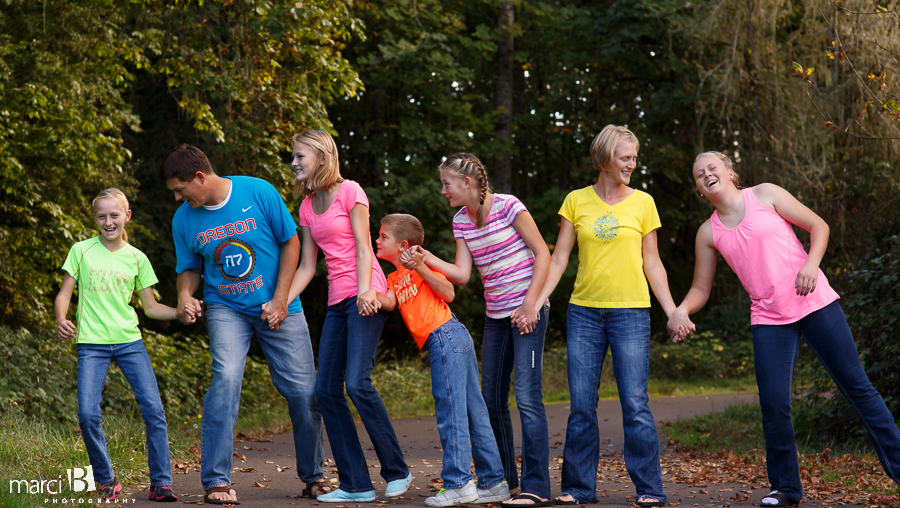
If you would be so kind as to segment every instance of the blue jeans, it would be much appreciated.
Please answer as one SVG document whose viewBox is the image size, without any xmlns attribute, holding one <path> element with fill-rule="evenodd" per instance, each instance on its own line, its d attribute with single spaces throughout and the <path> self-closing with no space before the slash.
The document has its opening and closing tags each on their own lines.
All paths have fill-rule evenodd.
<svg viewBox="0 0 900 508">
<path fill-rule="evenodd" d="M 443 450 L 443 468 L 441 474 L 444 489 L 460 488 L 473 478 L 470 468 L 473 458 L 480 488 L 487 489 L 500 484 L 505 478 L 494 434 L 489 423 L 488 412 L 478 386 L 478 366 L 472 339 L 465 326 L 454 317 L 431 333 L 422 349 L 428 351 L 431 366 L 432 392 L 435 402 L 436 419 Z"/>
<path fill-rule="evenodd" d="M 791 388 L 793 371 L 797 359 L 801 335 L 825 367 L 841 392 L 851 403 L 871 436 L 877 454 L 887 475 L 900 484 L 900 435 L 894 418 L 869 380 L 861 364 L 854 340 L 839 303 L 836 301 L 794 323 L 783 325 L 752 325 L 755 366 L 766 446 L 767 472 L 771 488 L 782 491 L 791 499 L 799 501 L 803 496 L 795 439 L 791 418 Z"/>
<path fill-rule="evenodd" d="M 623 308 L 619 309 L 591 308 L 570 304 L 567 313 L 567 370 L 571 401 L 571 408 L 567 426 L 562 477 L 562 492 L 572 496 L 580 503 L 597 503 L 596 478 L 599 462 L 599 432 L 597 419 L 598 391 L 603 363 L 608 349 L 611 348 L 614 373 L 623 414 L 626 467 L 635 486 L 637 496 L 651 496 L 663 502 L 667 500 L 662 486 L 658 438 L 654 420 L 648 405 L 648 392 L 650 322 L 648 308 Z"/>
<path fill-rule="evenodd" d="M 322 477 L 324 456 L 322 436 L 322 418 L 317 405 L 314 391 L 315 375 L 314 360 L 307 323 L 303 312 L 290 314 L 277 330 L 272 330 L 259 316 L 241 313 L 223 304 L 209 303 L 207 307 L 207 324 L 209 332 L 213 374 L 211 385 L 204 399 L 201 433 L 201 480 L 204 490 L 219 485 L 229 485 L 232 467 L 233 433 L 238 414 L 243 373 L 252 336 L 256 335 L 259 340 L 275 387 L 287 401 L 289 414 L 293 427 L 298 477 L 307 484 Z"/>
<path fill-rule="evenodd" d="M 517 327 L 512 326 L 510 318 L 498 319 L 486 317 L 482 350 L 482 390 L 508 484 L 511 489 L 519 486 L 513 430 L 509 407 L 510 378 L 515 367 L 515 395 L 520 417 L 522 432 L 522 492 L 531 493 L 547 499 L 550 495 L 549 466 L 549 446 L 548 425 L 542 396 L 542 360 L 549 308 L 545 305 L 540 313 L 537 326 L 530 334 L 520 335 Z"/>
<path fill-rule="evenodd" d="M 146 442 L 151 486 L 163 486 L 172 484 L 171 467 L 168 444 L 166 420 L 155 377 L 147 351 L 142 341 L 113 345 L 91 344 L 77 344 L 78 359 L 77 386 L 79 424 L 93 471 L 95 481 L 109 485 L 115 476 L 107 450 L 107 445 L 101 422 L 101 408 L 102 392 L 111 362 L 115 361 L 132 388 L 144 420 L 146 431 Z"/>
<path fill-rule="evenodd" d="M 356 408 L 372 442 L 381 466 L 381 475 L 387 482 L 405 478 L 409 473 L 402 451 L 383 402 L 371 382 L 371 374 L 381 333 L 388 315 L 381 310 L 375 316 L 364 317 L 359 315 L 355 298 L 349 298 L 327 308 L 319 348 L 319 367 L 316 382 L 316 395 L 321 409 L 335 462 L 338 469 L 341 490 L 352 493 L 374 491 L 355 424 L 344 394 L 344 383 L 348 395 Z"/>
</svg>

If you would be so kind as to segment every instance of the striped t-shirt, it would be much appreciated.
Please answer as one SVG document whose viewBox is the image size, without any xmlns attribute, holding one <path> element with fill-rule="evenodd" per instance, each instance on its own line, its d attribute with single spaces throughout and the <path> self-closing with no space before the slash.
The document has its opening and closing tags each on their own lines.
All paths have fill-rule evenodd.
<svg viewBox="0 0 900 508">
<path fill-rule="evenodd" d="M 496 319 L 506 318 L 523 303 L 532 278 L 534 262 L 533 254 L 513 225 L 519 214 L 527 211 L 524 205 L 515 197 L 510 195 L 494 194 L 493 204 L 482 229 L 477 229 L 474 218 L 471 219 L 465 206 L 453 217 L 453 228 L 454 238 L 465 240 L 483 282 L 487 316 Z"/>
</svg>

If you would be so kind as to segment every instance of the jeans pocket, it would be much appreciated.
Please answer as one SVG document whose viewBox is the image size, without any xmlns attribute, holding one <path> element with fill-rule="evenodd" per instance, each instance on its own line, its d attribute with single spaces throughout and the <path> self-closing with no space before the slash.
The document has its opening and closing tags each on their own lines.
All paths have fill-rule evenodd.
<svg viewBox="0 0 900 508">
<path fill-rule="evenodd" d="M 467 353 L 473 346 L 473 341 L 468 331 L 464 325 L 460 323 L 454 323 L 443 326 L 442 332 L 446 338 L 449 345 L 453 352 L 458 353 Z"/>
</svg>

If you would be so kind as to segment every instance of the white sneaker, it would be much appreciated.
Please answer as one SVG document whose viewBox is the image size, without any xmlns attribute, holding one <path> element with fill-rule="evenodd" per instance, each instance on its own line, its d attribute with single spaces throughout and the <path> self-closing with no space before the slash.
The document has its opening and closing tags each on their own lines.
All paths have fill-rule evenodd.
<svg viewBox="0 0 900 508">
<path fill-rule="evenodd" d="M 473 504 L 481 504 L 496 503 L 508 500 L 510 496 L 508 484 L 505 480 L 499 484 L 489 489 L 477 489 L 478 498 Z"/>
<path fill-rule="evenodd" d="M 471 479 L 462 487 L 455 489 L 442 489 L 437 495 L 427 498 L 425 501 L 426 506 L 433 507 L 446 507 L 465 504 L 473 502 L 478 499 L 478 494 L 476 486 Z"/>
</svg>

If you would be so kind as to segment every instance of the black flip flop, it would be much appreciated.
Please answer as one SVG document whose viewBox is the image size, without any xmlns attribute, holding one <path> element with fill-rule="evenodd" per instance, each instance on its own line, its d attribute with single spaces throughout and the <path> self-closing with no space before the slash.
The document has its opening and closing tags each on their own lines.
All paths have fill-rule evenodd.
<svg viewBox="0 0 900 508">
<path fill-rule="evenodd" d="M 533 494 L 527 493 L 520 493 L 508 501 L 504 501 L 499 505 L 503 508 L 522 508 L 541 507 L 552 506 L 555 502 L 549 499 L 545 501 Z M 509 501 L 518 500 L 521 499 L 531 501 L 531 504 L 511 503 Z"/>
<path fill-rule="evenodd" d="M 575 505 L 581 504 L 583 503 L 579 503 L 572 495 L 573 499 L 569 501 L 560 500 L 559 497 L 565 497 L 565 493 L 564 496 L 560 496 L 554 499 L 555 504 L 558 505 Z"/>
<path fill-rule="evenodd" d="M 215 499 L 208 497 L 212 493 L 222 492 L 230 494 L 231 489 L 229 485 L 221 485 L 207 489 L 204 495 L 204 502 L 209 504 L 224 505 L 238 505 L 241 503 L 238 501 L 231 501 Z"/>
</svg>

